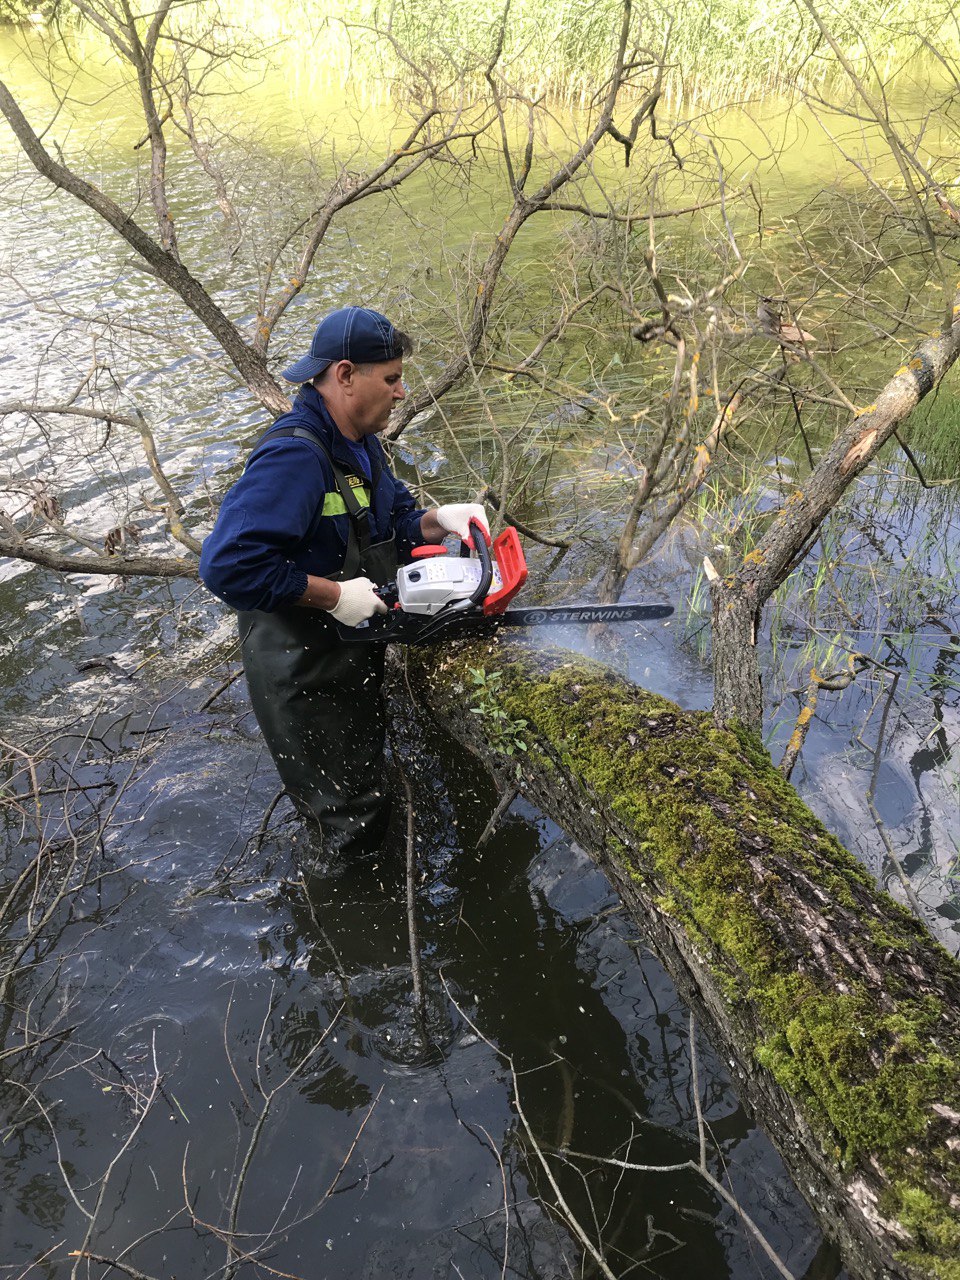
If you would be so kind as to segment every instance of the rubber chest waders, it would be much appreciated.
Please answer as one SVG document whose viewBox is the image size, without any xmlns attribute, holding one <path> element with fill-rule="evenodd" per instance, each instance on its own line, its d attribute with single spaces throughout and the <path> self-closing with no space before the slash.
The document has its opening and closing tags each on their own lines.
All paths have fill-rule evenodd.
<svg viewBox="0 0 960 1280">
<path fill-rule="evenodd" d="M 292 606 L 275 612 L 240 612 L 239 619 L 242 657 L 253 709 L 286 791 L 303 813 L 319 821 L 326 851 L 349 855 L 378 847 L 386 829 L 390 809 L 384 773 L 385 722 L 381 694 L 384 666 L 383 646 L 344 645 L 328 612 Z M 300 426 L 270 431 L 264 439 L 287 436 L 307 440 L 322 452 L 333 470 L 335 491 L 327 493 L 306 539 L 310 538 L 322 519 L 346 512 L 349 529 L 342 570 L 326 576 L 342 582 L 363 574 L 380 586 L 395 578 L 398 564 L 394 538 L 374 544 L 371 539 L 370 506 L 381 471 L 377 463 L 370 482 L 338 463 L 318 436 Z"/>
</svg>

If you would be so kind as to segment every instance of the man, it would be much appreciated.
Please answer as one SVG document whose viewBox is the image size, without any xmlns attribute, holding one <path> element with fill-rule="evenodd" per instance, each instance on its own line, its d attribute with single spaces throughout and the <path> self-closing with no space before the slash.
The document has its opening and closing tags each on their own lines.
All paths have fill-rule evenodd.
<svg viewBox="0 0 960 1280">
<path fill-rule="evenodd" d="M 353 627 L 386 609 L 373 589 L 393 579 L 398 564 L 416 545 L 441 542 L 449 532 L 468 540 L 471 518 L 488 530 L 485 514 L 479 504 L 455 504 L 419 510 L 407 488 L 390 473 L 378 434 L 386 428 L 392 408 L 405 397 L 401 363 L 412 342 L 378 312 L 353 305 L 330 313 L 318 325 L 308 354 L 283 372 L 284 379 L 302 384 L 291 412 L 280 417 L 255 446 L 242 475 L 223 501 L 215 528 L 202 547 L 200 578 L 213 593 L 238 610 L 242 656 L 254 712 L 285 787 L 301 811 L 319 820 L 326 848 L 347 854 L 379 844 L 390 813 L 383 776 L 384 717 L 380 693 L 384 667 L 384 646 L 343 642 L 335 623 Z"/>
</svg>

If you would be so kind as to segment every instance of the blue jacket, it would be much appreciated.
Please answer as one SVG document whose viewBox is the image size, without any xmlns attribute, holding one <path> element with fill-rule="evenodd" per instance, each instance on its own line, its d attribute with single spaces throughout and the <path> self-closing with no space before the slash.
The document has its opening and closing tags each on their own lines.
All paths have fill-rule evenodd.
<svg viewBox="0 0 960 1280">
<path fill-rule="evenodd" d="M 269 432 L 222 503 L 214 530 L 203 542 L 199 576 L 210 591 L 235 609 L 271 612 L 294 604 L 306 591 L 308 574 L 326 577 L 338 573 L 343 566 L 351 517 L 343 513 L 320 514 L 327 495 L 338 492 L 332 470 L 323 452 L 308 440 L 284 437 L 271 441 Z M 419 525 L 424 509 L 418 509 L 410 492 L 389 470 L 382 444 L 372 435 L 366 441 L 377 482 L 370 506 L 372 542 L 384 541 L 395 535 L 400 559 L 408 558 L 411 548 L 423 543 Z M 318 392 L 308 383 L 298 393 L 291 412 L 278 419 L 271 430 L 283 427 L 303 427 L 316 434 L 345 469 L 356 472 L 356 462 Z M 327 508 L 343 507 L 342 502 L 327 501 Z"/>
</svg>

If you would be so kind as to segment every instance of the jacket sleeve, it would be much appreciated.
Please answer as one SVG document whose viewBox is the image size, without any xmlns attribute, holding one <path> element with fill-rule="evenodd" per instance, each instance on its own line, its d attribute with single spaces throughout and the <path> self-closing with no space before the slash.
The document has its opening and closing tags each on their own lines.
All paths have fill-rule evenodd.
<svg viewBox="0 0 960 1280">
<path fill-rule="evenodd" d="M 296 603 L 307 588 L 307 573 L 293 564 L 292 555 L 310 529 L 328 486 L 323 463 L 317 450 L 306 441 L 284 438 L 263 444 L 222 503 L 214 529 L 203 544 L 199 570 L 201 579 L 210 591 L 235 609 L 270 611 Z"/>
</svg>

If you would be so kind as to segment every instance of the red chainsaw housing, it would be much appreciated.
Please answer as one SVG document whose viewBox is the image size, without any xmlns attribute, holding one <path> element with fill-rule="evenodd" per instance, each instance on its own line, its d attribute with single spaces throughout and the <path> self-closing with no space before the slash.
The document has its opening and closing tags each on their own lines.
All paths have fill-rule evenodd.
<svg viewBox="0 0 960 1280">
<path fill-rule="evenodd" d="M 516 529 L 509 525 L 493 542 L 493 551 L 500 571 L 502 586 L 495 592 L 488 594 L 483 603 L 483 612 L 485 616 L 493 616 L 502 613 L 527 580 L 528 572 L 524 554 Z"/>
</svg>

